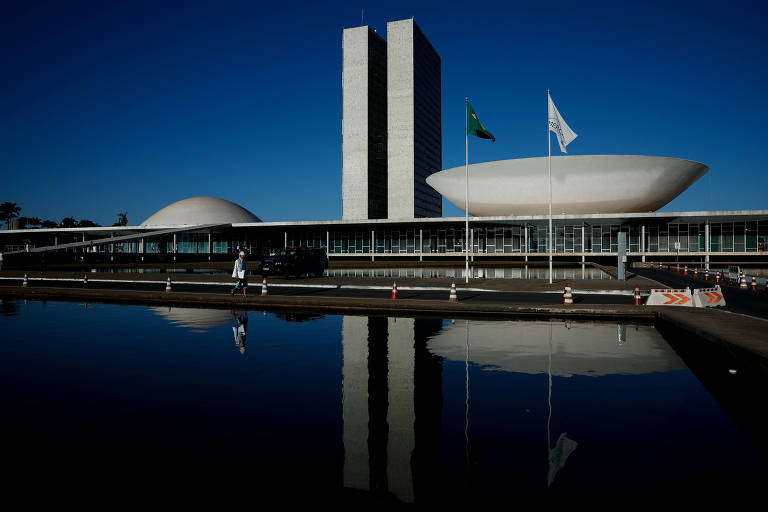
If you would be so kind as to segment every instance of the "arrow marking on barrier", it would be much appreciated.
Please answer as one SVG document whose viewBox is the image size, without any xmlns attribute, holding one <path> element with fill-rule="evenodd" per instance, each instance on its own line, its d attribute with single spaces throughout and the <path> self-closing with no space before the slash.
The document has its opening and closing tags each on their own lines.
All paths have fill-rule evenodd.
<svg viewBox="0 0 768 512">
<path fill-rule="evenodd" d="M 665 294 L 662 294 L 670 300 L 664 303 L 666 305 L 671 304 L 675 304 L 679 305 L 684 304 L 692 299 L 684 295 L 663 293 Z"/>
</svg>

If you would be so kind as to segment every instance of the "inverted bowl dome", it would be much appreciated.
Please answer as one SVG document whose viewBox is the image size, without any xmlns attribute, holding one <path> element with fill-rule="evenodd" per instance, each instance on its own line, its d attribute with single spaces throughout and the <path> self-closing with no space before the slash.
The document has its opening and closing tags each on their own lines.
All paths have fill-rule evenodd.
<svg viewBox="0 0 768 512">
<path fill-rule="evenodd" d="M 200 196 L 185 199 L 171 204 L 163 208 L 145 220 L 140 226 L 202 225 L 207 224 L 220 224 L 262 222 L 259 218 L 243 207 L 225 199 L 208 196 Z"/>
<path fill-rule="evenodd" d="M 552 201 L 554 214 L 626 213 L 655 211 L 670 202 L 707 172 L 709 167 L 701 163 L 683 159 L 652 156 L 602 155 L 552 156 Z M 547 157 L 493 161 L 469 165 L 469 213 L 474 216 L 543 215 L 548 213 L 548 170 Z M 460 209 L 464 210 L 465 198 L 465 167 L 461 166 L 436 173 L 427 178 L 427 183 Z"/>
</svg>

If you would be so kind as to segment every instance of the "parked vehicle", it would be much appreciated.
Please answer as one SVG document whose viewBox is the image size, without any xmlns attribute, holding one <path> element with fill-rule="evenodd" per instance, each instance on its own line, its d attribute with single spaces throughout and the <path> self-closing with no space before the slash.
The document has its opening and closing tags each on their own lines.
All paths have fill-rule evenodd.
<svg viewBox="0 0 768 512">
<path fill-rule="evenodd" d="M 299 277 L 304 274 L 311 274 L 320 277 L 328 266 L 328 260 L 325 249 L 296 247 L 289 247 L 279 251 L 274 255 L 260 260 L 258 268 L 258 272 L 265 277 L 271 275 L 279 275 Z"/>
</svg>

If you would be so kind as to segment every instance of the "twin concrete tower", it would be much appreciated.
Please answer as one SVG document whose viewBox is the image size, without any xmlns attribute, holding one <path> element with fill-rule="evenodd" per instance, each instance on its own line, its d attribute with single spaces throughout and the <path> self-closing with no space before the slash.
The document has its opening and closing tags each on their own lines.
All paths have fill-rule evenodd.
<svg viewBox="0 0 768 512">
<path fill-rule="evenodd" d="M 342 195 L 344 220 L 382 219 L 405 219 L 442 216 L 442 196 L 425 182 L 428 175 L 442 171 L 441 97 L 441 58 L 412 19 L 387 22 L 387 41 L 367 26 L 345 29 L 343 33 L 343 96 Z"/>
</svg>

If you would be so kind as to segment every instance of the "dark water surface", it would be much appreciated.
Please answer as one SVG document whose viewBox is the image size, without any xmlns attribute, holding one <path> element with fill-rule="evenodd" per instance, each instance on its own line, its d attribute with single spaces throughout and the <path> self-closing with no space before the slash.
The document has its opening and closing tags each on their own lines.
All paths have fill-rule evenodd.
<svg viewBox="0 0 768 512">
<path fill-rule="evenodd" d="M 607 493 L 743 493 L 758 489 L 766 475 L 759 439 L 765 431 L 743 402 L 739 386 L 755 386 L 719 352 L 695 360 L 695 375 L 686 363 L 653 326 L 553 321 L 497 321 L 325 316 L 199 309 L 4 301 L 0 318 L 0 405 L 3 411 L 4 463 L 12 471 L 6 489 L 65 489 L 69 495 L 108 493 L 111 497 L 162 492 L 193 498 L 197 492 L 221 492 L 225 495 L 290 501 L 335 500 L 394 503 L 515 501 L 524 497 L 603 496 Z"/>
</svg>

